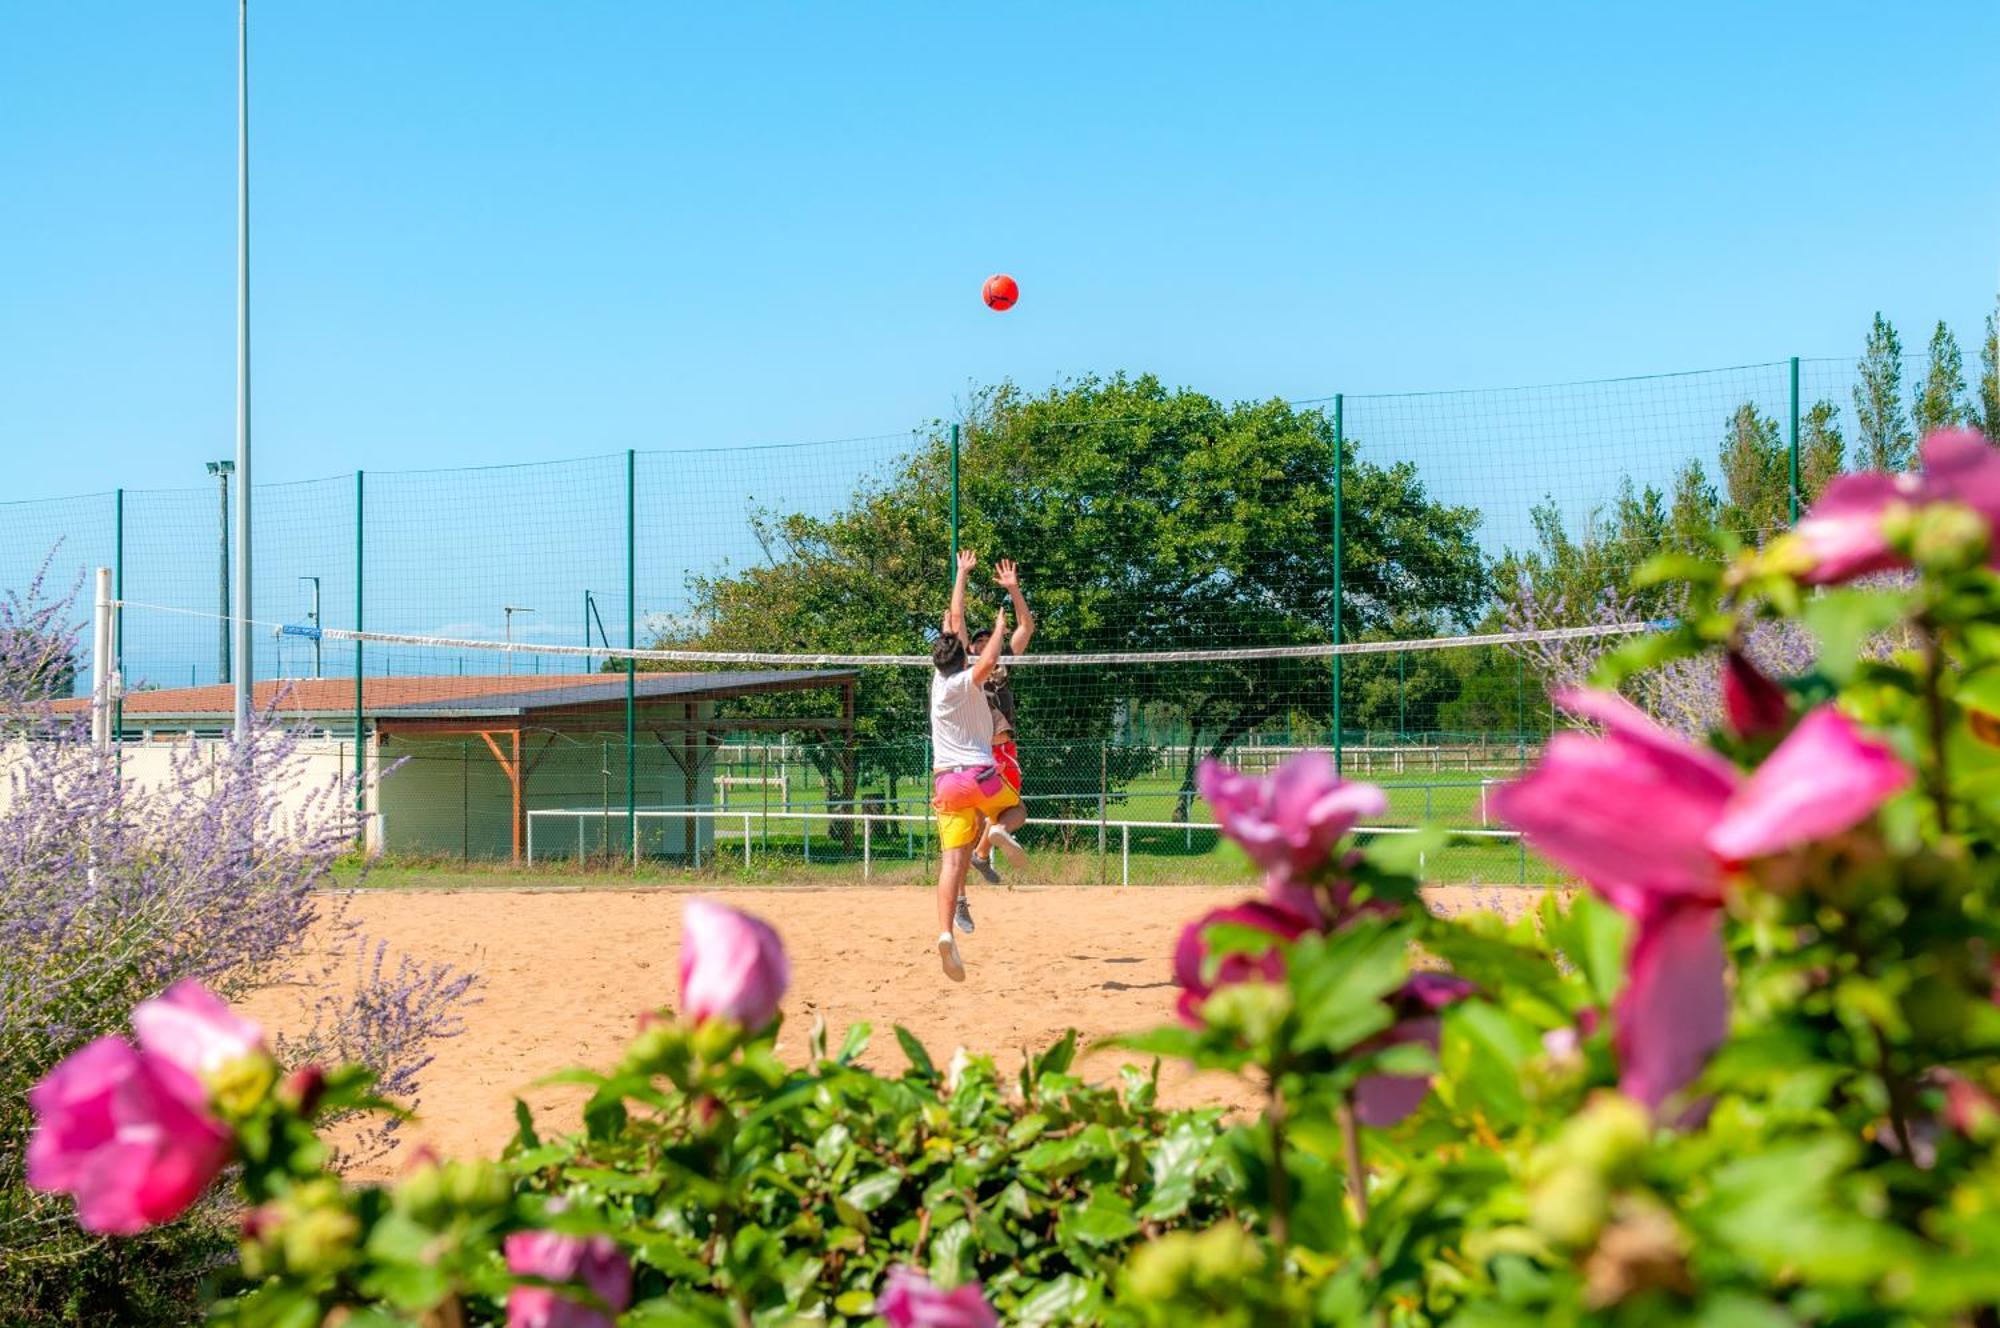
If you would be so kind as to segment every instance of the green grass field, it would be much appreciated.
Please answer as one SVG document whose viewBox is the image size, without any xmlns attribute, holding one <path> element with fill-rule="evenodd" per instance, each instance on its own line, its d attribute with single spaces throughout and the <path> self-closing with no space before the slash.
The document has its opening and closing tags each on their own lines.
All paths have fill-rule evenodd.
<svg viewBox="0 0 2000 1328">
<path fill-rule="evenodd" d="M 378 861 L 364 873 L 358 863 L 343 865 L 342 882 L 381 888 L 457 888 L 526 885 L 614 888 L 707 881 L 746 884 L 921 884 L 933 878 L 937 851 L 921 784 L 903 780 L 899 805 L 890 805 L 882 787 L 862 787 L 859 797 L 885 813 L 927 818 L 910 824 L 874 822 L 864 844 L 860 827 L 788 817 L 772 790 L 733 788 L 728 810 L 750 814 L 747 862 L 741 822 L 731 817 L 717 821 L 715 841 L 698 863 L 646 859 L 635 869 L 624 855 L 548 856 L 529 865 L 448 861 Z M 1032 821 L 1021 836 L 1035 860 L 1026 871 L 1005 873 L 1010 882 L 1032 885 L 1239 883 L 1250 875 L 1246 862 L 1214 830 L 1207 805 L 1193 799 L 1185 822 L 1177 821 L 1178 782 L 1169 774 L 1140 777 L 1104 802 L 1104 825 L 1095 823 L 1098 787 L 1066 792 L 1079 825 L 1053 826 Z M 1465 832 L 1492 828 L 1486 801 L 1494 785 L 1516 773 L 1512 764 L 1467 770 L 1384 772 L 1369 776 L 1388 793 L 1389 811 L 1370 822 L 1387 827 L 1437 826 Z M 1453 839 L 1422 863 L 1426 879 L 1439 884 L 1550 884 L 1563 876 L 1510 838 Z M 786 790 L 794 810 L 825 812 L 823 787 L 802 772 Z M 1167 827 L 1122 828 L 1119 821 L 1167 823 Z"/>
</svg>

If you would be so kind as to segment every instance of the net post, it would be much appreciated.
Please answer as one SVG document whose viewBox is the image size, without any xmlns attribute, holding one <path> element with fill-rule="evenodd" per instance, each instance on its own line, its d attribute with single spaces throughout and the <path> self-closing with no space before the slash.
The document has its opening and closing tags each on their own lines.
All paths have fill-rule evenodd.
<svg viewBox="0 0 2000 1328">
<path fill-rule="evenodd" d="M 1337 647 L 1342 643 L 1342 618 L 1344 603 L 1342 575 L 1343 543 L 1344 402 L 1344 393 L 1334 395 L 1334 448 L 1332 478 L 1332 644 Z M 1337 653 L 1332 656 L 1331 687 L 1332 750 L 1336 776 L 1342 773 L 1344 765 L 1342 726 L 1342 656 Z"/>
<path fill-rule="evenodd" d="M 956 577 L 960 538 L 960 478 L 961 426 L 954 422 L 950 427 L 950 487 L 949 510 L 950 538 L 950 574 Z"/>
<path fill-rule="evenodd" d="M 625 661 L 626 684 L 625 707 L 626 783 L 626 804 L 632 869 L 636 873 L 639 863 L 639 835 L 636 814 L 636 660 L 629 652 Z M 628 652 L 636 648 L 636 449 L 628 449 L 626 456 L 626 578 L 627 644 Z"/>
<path fill-rule="evenodd" d="M 354 652 L 353 729 L 356 779 L 355 798 L 356 833 L 364 850 L 366 846 L 366 766 L 364 750 L 364 645 L 360 634 L 364 629 L 365 472 L 357 469 L 354 489 L 355 511 L 354 544 L 355 566 L 354 617 Z"/>
<path fill-rule="evenodd" d="M 123 622 L 124 595 L 124 491 L 122 486 L 114 491 L 114 529 L 113 594 L 116 602 L 113 613 L 113 668 L 122 684 Z M 115 691 L 112 704 L 112 731 L 119 762 L 122 768 L 122 685 Z"/>
<path fill-rule="evenodd" d="M 1789 516 L 1792 526 L 1799 521 L 1801 480 L 1800 467 L 1800 424 L 1799 357 L 1790 357 L 1789 366 Z"/>
</svg>

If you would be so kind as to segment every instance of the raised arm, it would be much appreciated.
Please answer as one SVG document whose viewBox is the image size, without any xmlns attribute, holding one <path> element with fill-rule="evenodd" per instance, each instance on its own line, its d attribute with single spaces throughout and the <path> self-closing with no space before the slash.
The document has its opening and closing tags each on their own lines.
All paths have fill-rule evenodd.
<svg viewBox="0 0 2000 1328">
<path fill-rule="evenodd" d="M 1026 601 L 1020 585 L 1016 564 L 1012 560 L 1002 559 L 996 565 L 996 580 L 1009 592 L 1016 620 L 1010 644 L 1012 653 L 1018 655 L 1026 652 L 1036 629 L 1036 620 Z"/>
<path fill-rule="evenodd" d="M 969 550 L 961 550 L 958 556 L 958 563 L 946 622 L 948 631 L 953 631 L 969 649 L 970 640 L 965 611 L 968 581 L 972 570 L 977 564 L 976 554 Z"/>
<path fill-rule="evenodd" d="M 983 687 L 993 673 L 999 662 L 1007 633 L 1007 613 L 1004 607 L 997 612 L 992 634 L 971 666 L 972 686 Z"/>
</svg>

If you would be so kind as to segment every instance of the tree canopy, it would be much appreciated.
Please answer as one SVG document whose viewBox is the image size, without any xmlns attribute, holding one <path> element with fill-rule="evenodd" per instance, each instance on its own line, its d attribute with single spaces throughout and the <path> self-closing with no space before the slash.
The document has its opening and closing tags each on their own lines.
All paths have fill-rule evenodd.
<svg viewBox="0 0 2000 1328">
<path fill-rule="evenodd" d="M 1035 394 L 1007 382 L 977 393 L 965 414 L 960 473 L 962 543 L 983 558 L 1015 557 L 1040 625 L 1035 652 L 1145 652 L 1326 643 L 1333 620 L 1334 427 L 1323 411 L 1273 401 L 1226 403 L 1192 389 L 1170 389 L 1152 375 L 1081 378 Z M 865 653 L 920 653 L 945 607 L 949 586 L 949 441 L 940 427 L 894 470 L 868 480 L 830 517 L 765 512 L 755 518 L 768 561 L 692 581 L 693 610 L 660 639 L 661 647 Z M 1131 742 L 1140 731 L 1171 735 L 1191 764 L 1292 713 L 1330 715 L 1330 667 L 1324 659 L 1016 670 L 1022 742 Z M 1359 461 L 1349 440 L 1342 478 L 1344 560 L 1343 633 L 1467 628 L 1489 601 L 1474 509 L 1433 501 L 1413 467 Z M 858 720 L 865 743 L 922 741 L 927 670 L 879 670 L 863 683 Z M 971 619 L 978 626 L 1002 600 L 990 583 L 975 583 Z"/>
</svg>

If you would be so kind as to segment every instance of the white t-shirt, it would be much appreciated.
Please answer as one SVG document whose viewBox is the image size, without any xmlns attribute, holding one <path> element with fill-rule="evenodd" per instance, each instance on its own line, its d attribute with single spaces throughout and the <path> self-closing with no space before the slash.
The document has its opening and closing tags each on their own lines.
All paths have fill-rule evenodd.
<svg viewBox="0 0 2000 1328">
<path fill-rule="evenodd" d="M 974 768 L 993 764 L 993 713 L 983 688 L 974 681 L 973 669 L 969 665 L 950 677 L 933 672 L 930 699 L 930 719 L 934 769 Z"/>
</svg>

